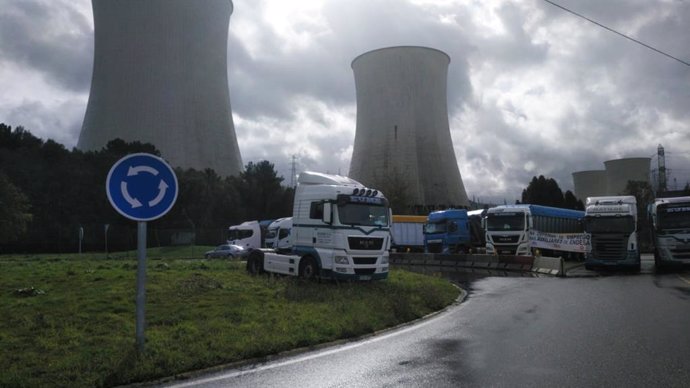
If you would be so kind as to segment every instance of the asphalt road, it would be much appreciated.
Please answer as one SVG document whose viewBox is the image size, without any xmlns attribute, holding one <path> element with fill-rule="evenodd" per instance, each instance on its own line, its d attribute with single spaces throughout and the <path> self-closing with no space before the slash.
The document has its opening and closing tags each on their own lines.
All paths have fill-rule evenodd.
<svg viewBox="0 0 690 388">
<path fill-rule="evenodd" d="M 433 318 L 421 323 L 366 340 L 286 358 L 271 362 L 199 377 L 177 385 L 201 387 L 444 387 L 470 386 L 475 387 L 555 386 L 568 387 L 601 386 L 651 387 L 690 387 L 690 272 L 655 274 L 646 258 L 641 274 L 608 274 L 601 276 L 584 272 L 573 278 L 527 278 L 462 276 L 458 279 L 470 291 L 466 301 Z"/>
</svg>

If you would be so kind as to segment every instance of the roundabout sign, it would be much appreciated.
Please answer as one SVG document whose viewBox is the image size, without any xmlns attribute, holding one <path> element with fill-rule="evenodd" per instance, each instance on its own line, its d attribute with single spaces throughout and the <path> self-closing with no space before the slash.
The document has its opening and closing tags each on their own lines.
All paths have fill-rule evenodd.
<svg viewBox="0 0 690 388">
<path fill-rule="evenodd" d="M 145 336 L 145 309 L 146 253 L 147 221 L 158 219 L 167 213 L 172 207 L 177 199 L 178 189 L 178 182 L 173 170 L 162 158 L 146 153 L 136 153 L 125 156 L 114 164 L 108 174 L 106 181 L 106 193 L 111 204 L 120 214 L 129 219 L 138 221 L 137 234 L 137 252 L 138 262 L 136 288 L 136 343 L 140 352 L 144 352 Z"/>
<path fill-rule="evenodd" d="M 168 212 L 175 203 L 178 192 L 177 179 L 172 169 L 162 158 L 146 153 L 136 153 L 124 157 L 114 164 L 109 173 L 106 182 L 106 190 L 109 201 L 116 211 L 127 218 L 137 221 L 150 221 L 159 218 Z"/>
</svg>

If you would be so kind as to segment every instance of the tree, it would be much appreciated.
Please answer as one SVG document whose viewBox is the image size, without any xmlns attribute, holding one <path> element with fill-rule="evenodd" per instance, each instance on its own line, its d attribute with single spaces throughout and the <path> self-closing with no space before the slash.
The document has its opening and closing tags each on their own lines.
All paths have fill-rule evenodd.
<svg viewBox="0 0 690 388">
<path fill-rule="evenodd" d="M 281 185 L 283 178 L 278 176 L 273 164 L 265 160 L 258 163 L 249 162 L 244 170 L 240 175 L 241 182 L 240 191 L 240 195 L 246 209 L 246 214 L 249 219 L 272 219 L 287 216 L 291 214 L 291 203 L 289 208 L 286 208 L 283 195 L 285 190 Z"/>
<path fill-rule="evenodd" d="M 6 244 L 16 240 L 26 233 L 28 225 L 32 218 L 30 211 L 30 204 L 28 199 L 20 189 L 14 185 L 4 173 L 0 172 L 0 244 Z"/>
<path fill-rule="evenodd" d="M 563 207 L 564 201 L 563 193 L 554 179 L 550 178 L 545 178 L 542 174 L 538 178 L 535 176 L 526 188 L 523 190 L 521 198 L 521 203 L 526 204 L 532 204 L 557 207 Z"/>
<path fill-rule="evenodd" d="M 565 208 L 577 210 L 584 210 L 584 205 L 582 201 L 577 199 L 573 193 L 569 190 L 564 194 L 564 203 L 563 207 Z"/>
</svg>

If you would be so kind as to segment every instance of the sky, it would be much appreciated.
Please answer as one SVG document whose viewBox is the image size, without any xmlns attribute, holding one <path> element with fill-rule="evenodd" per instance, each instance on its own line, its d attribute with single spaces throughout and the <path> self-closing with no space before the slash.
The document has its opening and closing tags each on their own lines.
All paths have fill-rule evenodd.
<svg viewBox="0 0 690 388">
<path fill-rule="evenodd" d="M 350 64 L 359 55 L 378 48 L 407 45 L 431 47 L 446 52 L 451 59 L 448 71 L 448 112 L 454 151 L 469 199 L 495 203 L 514 203 L 534 175 L 554 178 L 563 190 L 573 190 L 572 172 L 604 169 L 603 161 L 627 157 L 652 157 L 652 170 L 657 169 L 657 146 L 664 145 L 670 189 L 681 189 L 690 178 L 690 67 L 540 0 L 235 0 L 228 33 L 228 80 L 234 122 L 243 163 L 269 160 L 289 184 L 293 159 L 297 170 L 348 174 L 355 134 L 356 110 L 354 78 Z M 77 143 L 88 99 L 93 63 L 93 20 L 90 0 L 0 0 L 0 123 L 23 127 L 44 140 L 51 139 L 72 150 Z M 690 0 L 555 0 L 558 4 L 683 61 L 690 62 Z"/>
</svg>

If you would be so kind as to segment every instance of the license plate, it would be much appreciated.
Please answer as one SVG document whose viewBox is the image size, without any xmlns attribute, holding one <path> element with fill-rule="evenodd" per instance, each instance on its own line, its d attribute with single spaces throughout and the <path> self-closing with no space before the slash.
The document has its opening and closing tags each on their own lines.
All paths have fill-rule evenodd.
<svg viewBox="0 0 690 388">
<path fill-rule="evenodd" d="M 361 276 L 358 278 L 361 280 L 371 280 L 371 276 L 365 275 Z"/>
</svg>

